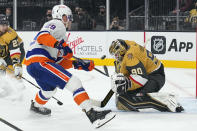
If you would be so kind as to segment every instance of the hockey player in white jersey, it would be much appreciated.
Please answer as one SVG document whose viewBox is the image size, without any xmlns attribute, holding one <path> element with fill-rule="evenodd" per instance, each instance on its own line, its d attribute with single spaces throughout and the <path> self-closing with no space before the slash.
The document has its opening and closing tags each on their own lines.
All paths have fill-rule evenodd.
<svg viewBox="0 0 197 131">
<path fill-rule="evenodd" d="M 90 71 L 94 69 L 94 65 L 93 61 L 87 60 L 85 64 L 80 61 L 75 60 L 71 60 L 73 55 L 72 51 L 66 43 L 66 30 L 65 26 L 69 20 L 69 15 L 71 14 L 71 10 L 67 6 L 63 5 L 55 5 L 52 10 L 52 14 L 53 20 L 45 23 L 39 33 L 35 36 L 34 40 L 30 45 L 30 47 L 26 55 L 26 58 L 24 62 L 27 66 L 27 72 L 34 78 L 41 89 L 36 95 L 34 100 L 32 100 L 31 108 L 30 109 L 35 112 L 40 114 L 47 115 L 51 114 L 51 110 L 43 106 L 48 102 L 48 101 L 56 92 L 57 88 L 63 89 L 65 88 L 69 90 L 73 95 L 74 100 L 85 112 L 87 116 L 93 125 L 97 128 L 103 125 L 114 118 L 115 114 L 110 111 L 112 110 L 97 111 L 99 110 L 94 109 L 89 97 L 82 84 L 79 78 L 67 71 L 66 69 L 73 67 L 76 69 L 81 69 L 86 71 Z"/>
</svg>

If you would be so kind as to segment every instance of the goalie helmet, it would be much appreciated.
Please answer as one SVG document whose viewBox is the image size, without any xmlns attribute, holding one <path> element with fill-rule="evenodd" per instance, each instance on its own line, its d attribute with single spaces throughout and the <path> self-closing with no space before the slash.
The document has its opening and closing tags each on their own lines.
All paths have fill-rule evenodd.
<svg viewBox="0 0 197 131">
<path fill-rule="evenodd" d="M 62 20 L 64 24 L 64 21 L 62 19 L 62 18 L 65 14 L 70 22 L 71 21 L 73 20 L 72 16 L 72 12 L 70 8 L 68 6 L 64 5 L 55 5 L 52 10 L 52 15 L 53 19 L 57 19 Z"/>
<path fill-rule="evenodd" d="M 109 53 L 113 56 L 114 56 L 117 61 L 122 61 L 123 58 L 125 54 L 128 49 L 128 45 L 126 44 L 124 40 L 118 39 L 114 41 L 113 41 L 110 46 L 109 49 Z"/>
</svg>

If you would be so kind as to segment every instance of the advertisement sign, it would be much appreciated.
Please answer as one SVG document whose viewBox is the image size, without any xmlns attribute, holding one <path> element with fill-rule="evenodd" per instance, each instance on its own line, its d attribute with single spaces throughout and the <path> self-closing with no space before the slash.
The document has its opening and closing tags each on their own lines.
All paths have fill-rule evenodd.
<svg viewBox="0 0 197 131">
<path fill-rule="evenodd" d="M 167 60 L 186 61 L 195 61 L 196 59 L 196 33 L 192 32 L 146 32 L 146 37 L 147 39 L 151 39 L 151 41 L 147 42 L 146 48 L 152 52 L 153 53 L 160 59 L 163 60 Z"/>
<path fill-rule="evenodd" d="M 154 54 L 158 59 L 163 60 L 165 66 L 170 67 L 187 67 L 184 65 L 191 65 L 191 69 L 195 67 L 196 55 L 196 32 L 146 32 L 144 37 L 144 32 L 129 32 L 123 31 L 119 32 L 103 31 L 102 32 L 90 31 L 82 32 L 84 31 L 72 31 L 67 33 L 67 42 L 72 49 L 74 55 L 80 58 L 90 58 L 94 59 L 97 65 L 107 64 L 105 65 L 113 65 L 113 60 L 109 53 L 109 47 L 112 41 L 118 39 L 129 40 L 134 41 L 143 46 Z M 25 50 L 27 50 L 29 46 L 30 42 L 31 42 L 38 32 L 17 32 L 19 36 L 23 39 L 24 43 Z M 106 55 L 108 59 L 106 63 L 103 61 L 98 62 L 103 55 Z M 146 42 L 144 44 L 144 38 L 146 38 Z"/>
</svg>

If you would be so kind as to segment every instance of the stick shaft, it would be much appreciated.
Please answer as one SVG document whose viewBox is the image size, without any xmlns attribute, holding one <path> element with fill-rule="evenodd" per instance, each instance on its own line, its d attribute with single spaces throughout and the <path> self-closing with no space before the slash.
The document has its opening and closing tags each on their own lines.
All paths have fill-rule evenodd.
<svg viewBox="0 0 197 131">
<path fill-rule="evenodd" d="M 21 78 L 29 83 L 35 87 L 39 89 L 41 88 L 39 87 L 33 83 L 22 76 Z M 62 105 L 63 103 L 56 98 L 52 96 L 52 98 L 56 100 L 57 101 Z M 13 70 L 7 67 L 7 69 L 11 71 L 11 72 L 15 72 Z"/>
<path fill-rule="evenodd" d="M 114 93 L 111 89 L 103 100 L 102 102 L 101 100 L 101 107 L 105 107 L 106 105 L 109 101 L 113 95 Z"/>
<path fill-rule="evenodd" d="M 5 124 L 14 129 L 18 131 L 23 131 L 21 129 L 12 124 L 5 120 L 1 118 L 0 117 L 0 121 Z"/>
<path fill-rule="evenodd" d="M 23 77 L 20 77 L 23 79 L 37 88 L 40 89 L 39 87 L 30 81 Z M 56 100 L 57 101 L 63 103 L 60 101 L 56 98 L 52 96 L 52 98 Z"/>
</svg>

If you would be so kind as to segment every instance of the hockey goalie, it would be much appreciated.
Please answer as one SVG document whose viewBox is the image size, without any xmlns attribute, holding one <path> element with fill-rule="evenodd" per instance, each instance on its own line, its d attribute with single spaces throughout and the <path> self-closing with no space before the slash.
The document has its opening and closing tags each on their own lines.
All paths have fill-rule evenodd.
<svg viewBox="0 0 197 131">
<path fill-rule="evenodd" d="M 149 51 L 135 42 L 126 40 L 117 39 L 111 43 L 109 50 L 110 54 L 115 57 L 115 71 L 116 73 L 111 76 L 112 89 L 116 94 L 116 105 L 119 110 L 134 111 L 139 111 L 139 109 L 152 108 L 164 112 L 181 112 L 185 109 L 178 103 L 175 95 L 168 93 L 163 93 L 159 92 L 163 86 L 165 82 L 165 76 L 164 67 L 160 60 L 159 60 Z"/>
</svg>

